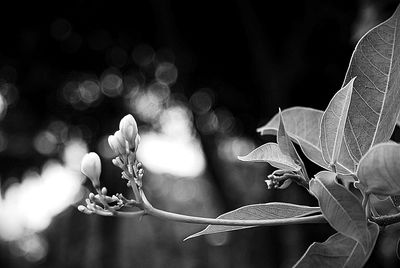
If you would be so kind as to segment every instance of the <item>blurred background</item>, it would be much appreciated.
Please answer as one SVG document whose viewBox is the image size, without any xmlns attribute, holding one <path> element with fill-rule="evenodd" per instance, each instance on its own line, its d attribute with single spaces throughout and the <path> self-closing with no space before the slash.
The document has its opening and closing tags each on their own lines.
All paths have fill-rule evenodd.
<svg viewBox="0 0 400 268">
<path fill-rule="evenodd" d="M 311 225 L 259 228 L 202 237 L 183 242 L 183 238 L 205 227 L 164 221 L 148 217 L 139 220 L 87 216 L 76 210 L 92 187 L 79 172 L 81 158 L 87 151 L 96 151 L 101 157 L 103 167 L 101 181 L 112 192 L 129 193 L 117 169 L 111 164 L 112 152 L 107 143 L 107 137 L 115 132 L 122 117 L 130 112 L 137 119 L 142 140 L 138 154 L 145 167 L 144 188 L 154 206 L 175 212 L 212 217 L 244 205 L 263 202 L 280 201 L 309 205 L 318 205 L 304 190 L 294 184 L 284 191 L 268 190 L 263 179 L 274 170 L 266 164 L 241 163 L 236 159 L 275 137 L 260 137 L 254 130 L 267 122 L 278 110 L 297 105 L 323 109 L 341 85 L 355 44 L 366 31 L 393 14 L 397 4 L 395 0 L 321 1 L 171 1 L 106 1 L 72 0 L 70 1 L 1 3 L 0 26 L 0 267 L 291 267 L 312 242 L 324 240 L 335 232 L 327 225 Z M 395 250 L 399 232 L 396 228 L 389 229 L 380 238 L 367 267 L 398 267 Z M 306 160 L 311 175 L 320 169 Z"/>
</svg>

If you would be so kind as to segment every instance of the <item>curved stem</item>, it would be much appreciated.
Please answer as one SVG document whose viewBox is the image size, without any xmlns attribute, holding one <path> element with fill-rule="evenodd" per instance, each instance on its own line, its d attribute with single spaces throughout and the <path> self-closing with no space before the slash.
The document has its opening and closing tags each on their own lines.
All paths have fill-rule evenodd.
<svg viewBox="0 0 400 268">
<path fill-rule="evenodd" d="M 188 223 L 197 224 L 225 225 L 236 226 L 266 226 L 287 225 L 292 224 L 315 223 L 327 223 L 323 215 L 317 215 L 305 217 L 281 219 L 267 220 L 242 220 L 220 219 L 208 218 L 192 216 L 174 213 L 161 210 L 153 207 L 147 199 L 143 191 L 140 191 L 143 203 L 144 210 L 146 214 L 154 216 L 158 218 L 172 221 Z"/>
<path fill-rule="evenodd" d="M 145 212 L 148 214 L 154 216 L 158 218 L 163 219 L 180 222 L 196 224 L 226 225 L 233 226 L 265 226 L 288 225 L 294 224 L 315 223 L 327 223 L 323 215 L 317 215 L 305 217 L 294 218 L 266 220 L 244 220 L 222 219 L 206 218 L 202 217 L 190 216 L 181 214 L 173 213 L 165 211 L 152 207 Z"/>
</svg>

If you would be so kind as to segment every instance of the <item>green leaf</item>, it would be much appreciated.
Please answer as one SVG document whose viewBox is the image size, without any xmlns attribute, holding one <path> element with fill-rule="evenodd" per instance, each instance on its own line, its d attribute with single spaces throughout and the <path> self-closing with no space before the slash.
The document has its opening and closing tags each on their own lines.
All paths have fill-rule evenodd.
<svg viewBox="0 0 400 268">
<path fill-rule="evenodd" d="M 357 172 L 357 176 L 360 182 L 363 186 L 366 193 L 373 193 L 379 195 L 400 195 L 400 145 L 390 142 L 376 145 L 362 158 L 359 164 Z"/>
<path fill-rule="evenodd" d="M 359 243 L 354 240 L 339 233 L 337 233 L 328 238 L 325 242 L 321 243 L 314 242 L 307 250 L 300 260 L 293 266 L 297 268 L 307 267 L 330 267 L 334 268 L 341 267 L 347 267 L 352 268 L 363 267 L 372 252 L 379 233 L 379 226 L 374 223 L 370 223 L 368 227 L 370 236 L 370 246 L 365 254 Z"/>
<path fill-rule="evenodd" d="M 220 215 L 217 219 L 251 220 L 270 220 L 281 219 L 294 218 L 301 217 L 316 213 L 320 211 L 319 207 L 312 207 L 293 204 L 287 203 L 274 202 L 270 203 L 262 204 L 257 204 L 245 206 L 224 214 Z M 237 230 L 256 227 L 258 226 L 236 226 L 214 225 L 208 225 L 205 229 L 186 238 L 185 240 L 203 235 L 224 232 Z"/>
<path fill-rule="evenodd" d="M 251 152 L 245 156 L 239 156 L 238 159 L 243 161 L 258 162 L 267 162 L 271 165 L 279 169 L 290 171 L 300 171 L 300 166 L 295 163 L 294 160 L 280 151 L 278 144 L 274 143 L 267 143 L 262 145 Z"/>
<path fill-rule="evenodd" d="M 352 56 L 343 85 L 347 84 L 352 78 L 357 77 L 357 79 L 354 83 L 352 96 L 345 128 L 345 135 L 348 147 L 353 159 L 359 161 L 368 151 L 372 146 L 389 140 L 393 132 L 399 114 L 400 106 L 400 63 L 399 59 L 400 55 L 400 5 L 391 18 L 372 29 L 363 36 L 357 44 Z"/>
<path fill-rule="evenodd" d="M 299 144 L 305 156 L 316 164 L 326 169 L 329 169 L 329 165 L 324 161 L 322 154 L 320 143 L 320 127 L 323 111 L 304 107 L 292 107 L 282 111 L 282 117 L 285 123 L 285 130 L 295 143 Z M 276 114 L 267 124 L 256 130 L 263 135 L 277 135 L 279 124 L 279 114 Z M 338 164 L 337 172 L 347 174 L 349 171 Z"/>
<path fill-rule="evenodd" d="M 331 166 L 336 165 L 339 160 L 343 167 L 349 167 L 349 172 L 355 171 L 355 164 L 349 153 L 346 141 L 344 135 L 345 123 L 348 115 L 348 111 L 351 99 L 351 95 L 353 90 L 353 83 L 355 78 L 353 78 L 347 85 L 337 92 L 330 102 L 322 117 L 320 139 L 322 152 L 324 160 Z"/>
<path fill-rule="evenodd" d="M 369 235 L 367 227 L 367 221 L 364 210 L 356 196 L 355 196 L 347 189 L 336 182 L 336 174 L 332 172 L 322 171 L 315 175 L 315 178 L 310 181 L 310 191 L 317 197 L 322 213 L 332 227 L 340 233 L 353 239 L 359 242 L 365 251 L 369 248 Z"/>
</svg>

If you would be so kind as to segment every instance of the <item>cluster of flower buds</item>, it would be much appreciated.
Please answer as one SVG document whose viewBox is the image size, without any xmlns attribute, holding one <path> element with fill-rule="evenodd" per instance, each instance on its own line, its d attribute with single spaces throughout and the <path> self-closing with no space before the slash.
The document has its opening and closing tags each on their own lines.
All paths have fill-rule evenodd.
<svg viewBox="0 0 400 268">
<path fill-rule="evenodd" d="M 114 153 L 118 155 L 128 155 L 131 151 L 136 152 L 140 141 L 140 137 L 138 131 L 137 124 L 133 116 L 129 114 L 122 118 L 119 125 L 119 130 L 114 133 L 114 135 L 110 135 L 108 139 L 109 144 Z"/>
<path fill-rule="evenodd" d="M 275 170 L 273 173 L 267 176 L 269 178 L 268 179 L 264 181 L 266 182 L 268 189 L 285 189 L 290 186 L 291 182 L 292 184 L 292 179 L 290 179 L 290 178 L 292 174 L 287 172 L 288 171 L 280 170 Z"/>
<path fill-rule="evenodd" d="M 104 187 L 100 190 L 100 184 L 101 164 L 99 156 L 93 152 L 86 154 L 83 159 L 81 165 L 81 172 L 90 179 L 98 194 L 89 193 L 89 199 L 86 199 L 86 206 L 79 206 L 78 209 L 82 212 L 89 214 L 93 213 L 114 212 L 122 207 L 136 205 L 140 203 L 140 197 L 139 190 L 142 186 L 142 179 L 144 171 L 141 163 L 137 161 L 136 154 L 140 140 L 138 132 L 137 124 L 133 116 L 129 114 L 122 118 L 119 125 L 119 130 L 109 136 L 108 141 L 110 147 L 117 156 L 112 161 L 113 164 L 121 169 L 122 178 L 128 181 L 127 185 L 133 189 L 135 195 L 135 199 L 127 199 L 121 194 L 111 196 L 107 196 L 107 189 Z"/>
</svg>

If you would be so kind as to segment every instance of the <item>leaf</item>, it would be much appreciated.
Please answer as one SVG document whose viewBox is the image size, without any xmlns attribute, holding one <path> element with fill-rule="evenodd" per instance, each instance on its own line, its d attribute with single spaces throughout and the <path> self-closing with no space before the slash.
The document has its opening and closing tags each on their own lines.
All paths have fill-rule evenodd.
<svg viewBox="0 0 400 268">
<path fill-rule="evenodd" d="M 300 217 L 309 215 L 315 213 L 320 212 L 319 207 L 312 207 L 293 204 L 287 203 L 273 202 L 271 203 L 261 204 L 257 204 L 245 206 L 224 214 L 220 215 L 217 219 L 224 219 L 247 220 L 269 220 L 292 218 Z M 256 227 L 258 226 L 236 226 L 214 225 L 208 225 L 205 229 L 186 238 L 185 240 L 203 235 L 224 232 L 237 230 Z"/>
<path fill-rule="evenodd" d="M 262 145 L 251 152 L 245 156 L 239 156 L 238 159 L 242 161 L 259 162 L 267 162 L 271 165 L 279 169 L 290 171 L 300 171 L 300 166 L 295 163 L 293 159 L 286 155 L 281 152 L 278 146 L 278 144 L 274 143 L 267 143 Z"/>
<path fill-rule="evenodd" d="M 330 102 L 322 117 L 320 139 L 322 152 L 324 160 L 331 166 L 336 165 L 338 158 L 344 167 L 351 167 L 348 171 L 355 171 L 355 164 L 348 151 L 347 144 L 344 135 L 345 123 L 348 115 L 348 111 L 351 99 L 351 93 L 352 95 L 354 77 L 348 84 L 337 92 Z"/>
<path fill-rule="evenodd" d="M 399 207 L 400 205 L 400 195 L 395 195 L 397 196 L 391 196 L 390 198 L 392 202 L 395 207 Z"/>
<path fill-rule="evenodd" d="M 310 191 L 317 197 L 322 213 L 332 227 L 340 233 L 344 235 L 352 238 L 360 243 L 365 251 L 369 248 L 369 235 L 367 227 L 367 220 L 363 209 L 358 199 L 347 189 L 336 182 L 336 174 L 332 172 L 322 171 L 315 175 L 315 178 L 310 181 Z"/>
<path fill-rule="evenodd" d="M 277 138 L 278 145 L 282 153 L 288 156 L 293 159 L 295 163 L 302 167 L 304 170 L 304 165 L 293 144 L 285 129 L 285 127 L 281 111 L 279 108 L 279 115 L 280 117 Z"/>
<path fill-rule="evenodd" d="M 357 172 L 357 176 L 360 182 L 363 186 L 366 193 L 373 193 L 379 195 L 400 195 L 400 145 L 389 142 L 376 145 L 362 158 L 359 164 Z"/>
<path fill-rule="evenodd" d="M 293 159 L 295 163 L 299 165 L 301 168 L 300 172 L 307 182 L 309 181 L 308 175 L 304 164 L 296 149 L 295 148 L 293 143 L 290 138 L 285 129 L 284 121 L 282 116 L 281 109 L 279 109 L 279 113 L 280 117 L 277 138 L 278 145 L 282 153 L 288 156 L 292 159 Z M 284 189 L 290 185 L 292 181 L 290 180 L 286 180 L 281 187 L 278 188 L 283 189 Z"/>
<path fill-rule="evenodd" d="M 292 107 L 282 111 L 282 117 L 285 123 L 285 129 L 288 134 L 293 140 L 295 142 L 300 145 L 301 149 L 307 158 L 316 164 L 326 169 L 329 169 L 329 165 L 324 161 L 320 145 L 320 127 L 323 111 L 304 107 Z M 279 114 L 276 114 L 266 125 L 256 130 L 263 135 L 277 135 L 279 124 Z M 336 171 L 345 174 L 349 173 L 348 169 L 344 168 L 339 164 Z"/>
<path fill-rule="evenodd" d="M 400 6 L 398 6 L 392 17 L 372 29 L 363 36 L 359 41 L 353 53 L 346 75 L 343 85 L 347 84 L 352 78 L 357 77 L 357 79 L 354 83 L 352 96 L 345 128 L 345 136 L 350 153 L 355 161 L 359 161 L 368 151 L 372 146 L 389 140 L 393 132 L 399 114 L 400 104 L 400 30 Z"/>
<path fill-rule="evenodd" d="M 348 267 L 350 268 L 363 267 L 372 252 L 379 233 L 379 226 L 374 223 L 370 223 L 368 227 L 371 239 L 370 240 L 370 246 L 366 254 L 365 254 L 360 245 L 354 240 L 339 233 L 337 233 L 328 238 L 325 242 L 321 243 L 314 242 L 307 250 L 305 254 L 301 258 L 295 265 L 294 268 L 311 267 Z"/>
</svg>

